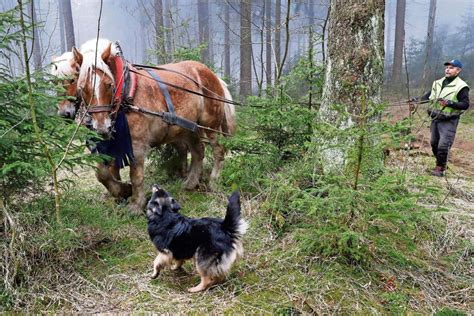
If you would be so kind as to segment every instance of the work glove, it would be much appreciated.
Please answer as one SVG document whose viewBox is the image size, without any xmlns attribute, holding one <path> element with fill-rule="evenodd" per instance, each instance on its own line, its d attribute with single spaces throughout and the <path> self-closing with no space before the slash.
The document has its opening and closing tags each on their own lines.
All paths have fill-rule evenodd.
<svg viewBox="0 0 474 316">
<path fill-rule="evenodd" d="M 453 101 L 444 99 L 440 99 L 438 100 L 441 106 L 443 107 L 447 106 L 449 107 L 453 105 L 454 103 Z"/>
</svg>

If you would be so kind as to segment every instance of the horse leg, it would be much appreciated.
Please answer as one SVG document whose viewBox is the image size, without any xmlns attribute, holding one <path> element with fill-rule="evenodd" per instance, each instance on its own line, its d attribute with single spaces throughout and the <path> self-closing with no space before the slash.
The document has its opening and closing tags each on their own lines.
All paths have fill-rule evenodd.
<svg viewBox="0 0 474 316">
<path fill-rule="evenodd" d="M 178 172 L 181 177 L 186 177 L 188 170 L 187 156 L 188 150 L 186 144 L 182 143 L 177 143 L 173 144 L 177 152 L 178 168 Z"/>
<path fill-rule="evenodd" d="M 96 175 L 98 181 L 102 183 L 106 187 L 108 191 L 113 197 L 118 198 L 123 198 L 125 199 L 132 195 L 132 186 L 129 184 L 123 183 L 115 178 L 119 168 L 113 168 L 117 169 L 113 171 L 112 167 L 107 166 L 103 163 L 99 163 L 97 166 Z"/>
<path fill-rule="evenodd" d="M 118 181 L 121 181 L 120 169 L 118 167 L 117 168 L 113 162 L 109 167 L 109 170 L 114 179 Z"/>
<path fill-rule="evenodd" d="M 210 186 L 212 190 L 215 190 L 217 183 L 217 181 L 223 168 L 224 160 L 225 155 L 226 151 L 223 145 L 218 142 L 217 135 L 213 134 L 208 136 L 213 152 L 213 158 L 214 162 L 210 177 Z"/>
<path fill-rule="evenodd" d="M 200 175 L 201 177 L 204 155 L 204 144 L 200 140 L 198 136 L 194 136 L 196 137 L 192 137 L 191 142 L 188 143 L 188 148 L 191 154 L 191 164 L 189 173 L 183 185 L 184 188 L 188 190 L 193 190 L 199 183 Z"/>
<path fill-rule="evenodd" d="M 132 185 L 132 193 L 131 200 L 129 206 L 130 211 L 134 214 L 138 215 L 143 214 L 146 202 L 145 195 L 143 188 L 144 180 L 144 155 L 135 155 L 135 160 L 130 167 L 130 177 Z"/>
</svg>

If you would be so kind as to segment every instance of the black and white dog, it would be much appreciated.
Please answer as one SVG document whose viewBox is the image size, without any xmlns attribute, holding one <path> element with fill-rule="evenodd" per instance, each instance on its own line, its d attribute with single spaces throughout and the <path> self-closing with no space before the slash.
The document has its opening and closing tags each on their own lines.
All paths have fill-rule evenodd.
<svg viewBox="0 0 474 316">
<path fill-rule="evenodd" d="M 241 217 L 240 197 L 238 192 L 234 192 L 229 198 L 225 219 L 213 218 L 204 218 L 196 219 L 186 217 L 178 213 L 180 206 L 168 193 L 157 185 L 152 186 L 152 197 L 148 203 L 146 213 L 148 220 L 148 232 L 153 243 L 158 250 L 158 254 L 154 261 L 152 278 L 156 278 L 162 269 L 170 265 L 173 270 L 179 268 L 187 259 L 194 259 L 198 273 L 201 277 L 201 283 L 187 290 L 191 293 L 205 290 L 215 284 L 223 281 L 229 272 L 234 261 L 243 254 L 242 238 L 246 231 L 248 225 Z"/>
</svg>

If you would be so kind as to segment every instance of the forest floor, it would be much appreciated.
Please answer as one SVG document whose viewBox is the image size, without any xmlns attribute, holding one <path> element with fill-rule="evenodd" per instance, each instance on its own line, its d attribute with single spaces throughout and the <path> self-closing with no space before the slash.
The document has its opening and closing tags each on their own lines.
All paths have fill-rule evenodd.
<svg viewBox="0 0 474 316">
<path fill-rule="evenodd" d="M 437 210 L 442 202 L 443 211 L 434 212 L 433 216 L 442 216 L 445 224 L 444 234 L 427 246 L 437 250 L 433 258 L 443 252 L 448 252 L 458 239 L 466 240 L 465 250 L 455 254 L 454 264 L 436 267 L 436 262 L 430 270 L 418 273 L 409 268 L 403 271 L 395 271 L 387 267 L 381 267 L 373 273 L 347 267 L 336 260 L 301 255 L 293 231 L 280 235 L 273 230 L 268 214 L 260 211 L 261 202 L 258 197 L 251 198 L 242 194 L 243 217 L 251 224 L 244 243 L 245 256 L 235 264 L 230 275 L 224 283 L 202 293 L 189 294 L 186 290 L 200 282 L 191 262 L 185 263 L 183 272 L 166 270 L 155 280 L 150 279 L 152 264 L 156 252 L 147 234 L 145 217 L 130 217 L 125 205 L 118 205 L 110 198 L 103 197 L 105 190 L 96 180 L 92 170 L 86 169 L 78 172 L 77 183 L 64 197 L 64 216 L 72 218 L 70 229 L 72 235 L 81 234 L 84 244 L 77 247 L 74 254 L 64 251 L 55 262 L 38 268 L 34 283 L 25 294 L 30 300 L 24 304 L 25 311 L 43 311 L 95 313 L 152 311 L 158 313 L 198 313 L 293 314 L 304 313 L 327 314 L 357 314 L 414 313 L 431 314 L 444 308 L 470 313 L 474 310 L 472 250 L 474 239 L 474 114 L 468 113 L 463 116 L 452 151 L 450 167 L 446 178 L 428 178 L 435 185 L 441 187 L 442 198 L 423 201 L 423 205 Z M 146 186 L 158 182 L 171 192 L 181 205 L 183 214 L 195 217 L 224 216 L 227 195 L 222 192 L 186 192 L 181 190 L 179 180 L 170 180 L 157 171 L 147 175 Z M 392 150 L 388 162 L 394 168 L 403 168 L 405 162 L 409 172 L 425 174 L 434 166 L 429 147 L 429 128 L 427 123 L 417 132 L 415 149 L 408 156 L 404 150 Z M 390 111 L 396 119 L 404 117 L 404 109 L 392 107 Z M 454 284 L 448 286 L 442 282 L 451 278 Z"/>
</svg>

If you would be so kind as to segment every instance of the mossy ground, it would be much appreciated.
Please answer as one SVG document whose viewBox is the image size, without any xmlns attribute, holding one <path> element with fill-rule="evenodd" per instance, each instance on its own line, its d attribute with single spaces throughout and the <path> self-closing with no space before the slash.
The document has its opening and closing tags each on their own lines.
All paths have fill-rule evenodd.
<svg viewBox="0 0 474 316">
<path fill-rule="evenodd" d="M 268 201 L 254 194 L 242 194 L 243 217 L 251 224 L 244 243 L 245 256 L 235 264 L 230 275 L 225 282 L 203 293 L 189 294 L 186 290 L 200 281 L 191 262 L 185 263 L 183 271 L 164 270 L 156 280 L 150 280 L 151 266 L 156 253 L 147 235 L 145 217 L 130 216 L 125 205 L 115 203 L 95 179 L 92 170 L 84 168 L 75 179 L 76 183 L 62 198 L 63 223 L 37 236 L 42 239 L 43 247 L 32 262 L 28 284 L 16 293 L 22 302 L 3 296 L 4 308 L 34 312 L 128 312 L 242 314 L 296 314 L 300 313 L 323 314 L 424 314 L 455 315 L 473 311 L 472 264 L 473 240 L 472 178 L 464 176 L 462 166 L 453 164 L 448 179 L 423 178 L 432 193 L 418 200 L 417 204 L 429 213 L 434 229 L 420 231 L 419 235 L 401 236 L 398 248 L 382 252 L 391 255 L 379 258 L 367 266 L 342 262 L 337 256 L 326 256 L 306 251 L 301 244 L 301 235 L 307 240 L 313 238 L 310 221 L 300 214 L 296 214 L 295 225 L 288 224 L 283 231 L 275 227 L 275 220 L 268 207 Z M 216 192 L 190 192 L 181 190 L 181 183 L 150 166 L 146 186 L 156 182 L 168 189 L 181 204 L 183 214 L 195 217 L 224 216 L 226 199 L 232 188 L 222 188 Z M 409 173 L 423 175 L 433 159 L 427 155 L 413 155 L 408 165 Z M 53 210 L 52 199 L 45 199 L 30 203 L 27 207 L 44 210 Z M 394 169 L 402 167 L 405 153 L 399 152 L 391 155 L 388 163 Z M 459 135 L 463 135 L 474 124 L 468 116 L 461 125 Z M 376 247 L 391 247 L 398 242 L 384 244 L 384 239 L 376 239 Z M 376 223 L 380 229 L 394 230 L 393 224 Z M 406 243 L 402 237 L 412 238 L 415 244 Z M 458 153 L 473 156 L 458 149 Z M 366 223 L 369 233 L 372 224 Z"/>
</svg>

